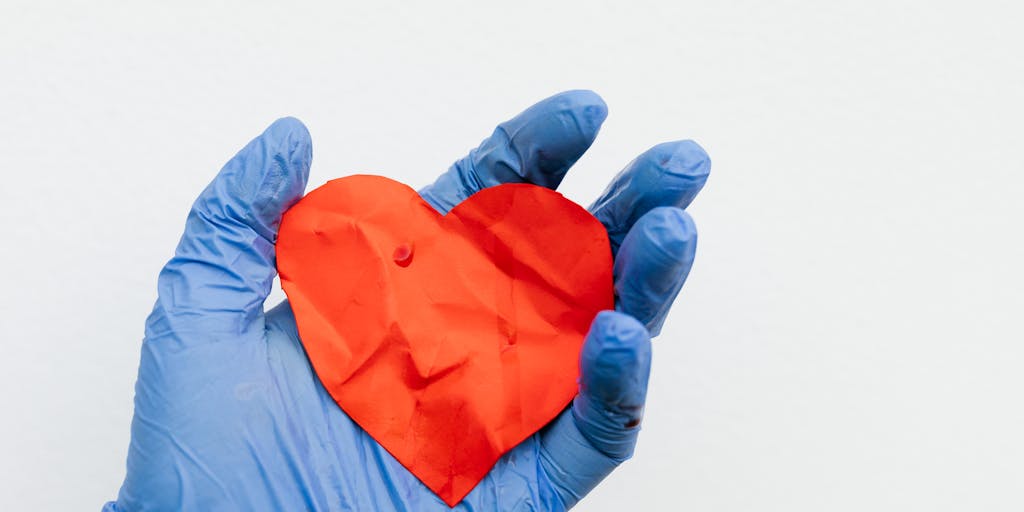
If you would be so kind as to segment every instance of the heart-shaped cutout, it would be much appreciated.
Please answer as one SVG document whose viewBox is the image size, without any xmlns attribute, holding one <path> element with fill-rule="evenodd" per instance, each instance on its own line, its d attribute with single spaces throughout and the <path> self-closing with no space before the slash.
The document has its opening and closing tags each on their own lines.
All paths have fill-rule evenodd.
<svg viewBox="0 0 1024 512">
<path fill-rule="evenodd" d="M 577 392 L 579 350 L 591 322 L 599 311 L 613 308 L 612 259 L 606 230 L 589 212 L 550 189 L 526 184 L 499 185 L 476 193 L 442 217 L 412 189 L 385 177 L 358 175 L 331 181 L 307 195 L 284 214 L 277 242 L 277 260 L 283 289 L 289 297 L 303 345 L 322 384 L 342 409 L 412 473 L 452 507 L 484 477 L 500 456 L 548 423 L 567 406 Z"/>
</svg>

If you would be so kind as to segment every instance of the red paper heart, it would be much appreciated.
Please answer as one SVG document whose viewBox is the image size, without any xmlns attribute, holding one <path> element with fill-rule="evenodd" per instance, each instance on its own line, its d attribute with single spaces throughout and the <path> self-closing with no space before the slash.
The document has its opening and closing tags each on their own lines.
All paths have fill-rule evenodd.
<svg viewBox="0 0 1024 512">
<path fill-rule="evenodd" d="M 304 347 L 320 380 L 340 407 L 399 461 L 450 506 L 457 504 L 487 473 L 500 456 L 545 425 L 566 407 L 577 392 L 579 350 L 591 321 L 599 311 L 613 308 L 612 261 L 606 230 L 592 215 L 556 192 L 534 185 L 514 184 L 491 187 L 477 193 L 442 217 L 406 185 L 378 176 L 353 176 L 329 182 L 306 196 L 283 216 L 277 244 L 277 259 L 282 285 L 290 300 Z"/>
</svg>

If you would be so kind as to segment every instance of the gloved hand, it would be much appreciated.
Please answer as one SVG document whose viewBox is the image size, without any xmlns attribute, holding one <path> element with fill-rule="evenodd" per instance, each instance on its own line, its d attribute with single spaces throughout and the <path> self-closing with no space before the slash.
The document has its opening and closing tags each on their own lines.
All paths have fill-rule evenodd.
<svg viewBox="0 0 1024 512">
<path fill-rule="evenodd" d="M 288 301 L 264 313 L 263 305 L 275 275 L 274 243 L 282 213 L 302 196 L 310 168 L 312 141 L 304 125 L 287 117 L 276 122 L 231 159 L 193 205 L 178 249 L 159 275 L 159 298 L 147 321 L 137 384 L 126 478 L 116 500 L 103 510 L 177 510 L 196 511 L 393 510 L 426 511 L 450 509 L 347 417 L 322 387 L 303 350 Z M 705 152 L 692 141 L 656 145 L 626 166 L 590 210 L 607 227 L 615 257 L 616 310 L 598 314 L 582 348 L 578 397 L 558 418 L 505 455 L 456 510 L 566 510 L 633 453 L 641 419 L 651 361 L 650 335 L 657 335 L 670 305 L 685 280 L 694 256 L 697 232 L 684 210 L 706 181 L 710 164 Z M 547 98 L 506 123 L 420 194 L 443 213 L 475 192 L 502 183 L 526 182 L 553 188 L 591 144 L 608 112 L 602 100 L 590 91 L 571 91 Z"/>
</svg>

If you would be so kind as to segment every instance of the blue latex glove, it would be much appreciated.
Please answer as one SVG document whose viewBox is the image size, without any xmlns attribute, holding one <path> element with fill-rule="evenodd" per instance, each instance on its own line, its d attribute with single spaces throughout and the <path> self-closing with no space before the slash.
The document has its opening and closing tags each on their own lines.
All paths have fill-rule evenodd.
<svg viewBox="0 0 1024 512">
<path fill-rule="evenodd" d="M 275 123 L 232 158 L 194 204 L 177 250 L 159 276 L 159 298 L 147 321 L 137 384 L 126 477 L 116 502 L 108 503 L 104 510 L 275 510 L 429 511 L 450 509 L 343 413 L 318 381 L 303 350 L 288 302 L 263 312 L 275 273 L 274 242 L 282 213 L 303 195 L 311 159 L 311 136 L 298 120 L 286 118 Z M 658 144 L 628 165 L 590 210 L 607 226 L 615 253 L 616 311 L 598 314 L 582 348 L 578 397 L 556 420 L 505 455 L 456 510 L 568 510 L 633 452 L 639 430 L 651 360 L 650 335 L 657 333 L 690 268 L 695 251 L 696 231 L 684 208 L 704 184 L 710 165 L 705 152 L 692 141 Z M 570 91 L 546 99 L 496 129 L 492 135 L 420 193 L 441 213 L 480 189 L 502 183 L 527 182 L 553 188 L 592 142 L 607 114 L 603 101 L 591 91 Z"/>
</svg>

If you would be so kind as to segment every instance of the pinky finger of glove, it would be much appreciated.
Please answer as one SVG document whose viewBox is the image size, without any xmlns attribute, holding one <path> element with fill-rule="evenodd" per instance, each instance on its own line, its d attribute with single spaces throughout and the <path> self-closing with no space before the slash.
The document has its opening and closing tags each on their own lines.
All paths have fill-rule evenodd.
<svg viewBox="0 0 1024 512">
<path fill-rule="evenodd" d="M 600 312 L 592 324 L 581 353 L 581 374 L 578 394 L 571 407 L 546 429 L 542 437 L 542 463 L 548 477 L 567 508 L 573 505 L 594 487 L 618 465 L 632 455 L 638 434 L 651 366 L 651 350 L 650 335 L 642 323 L 630 315 L 611 311 Z"/>
</svg>

